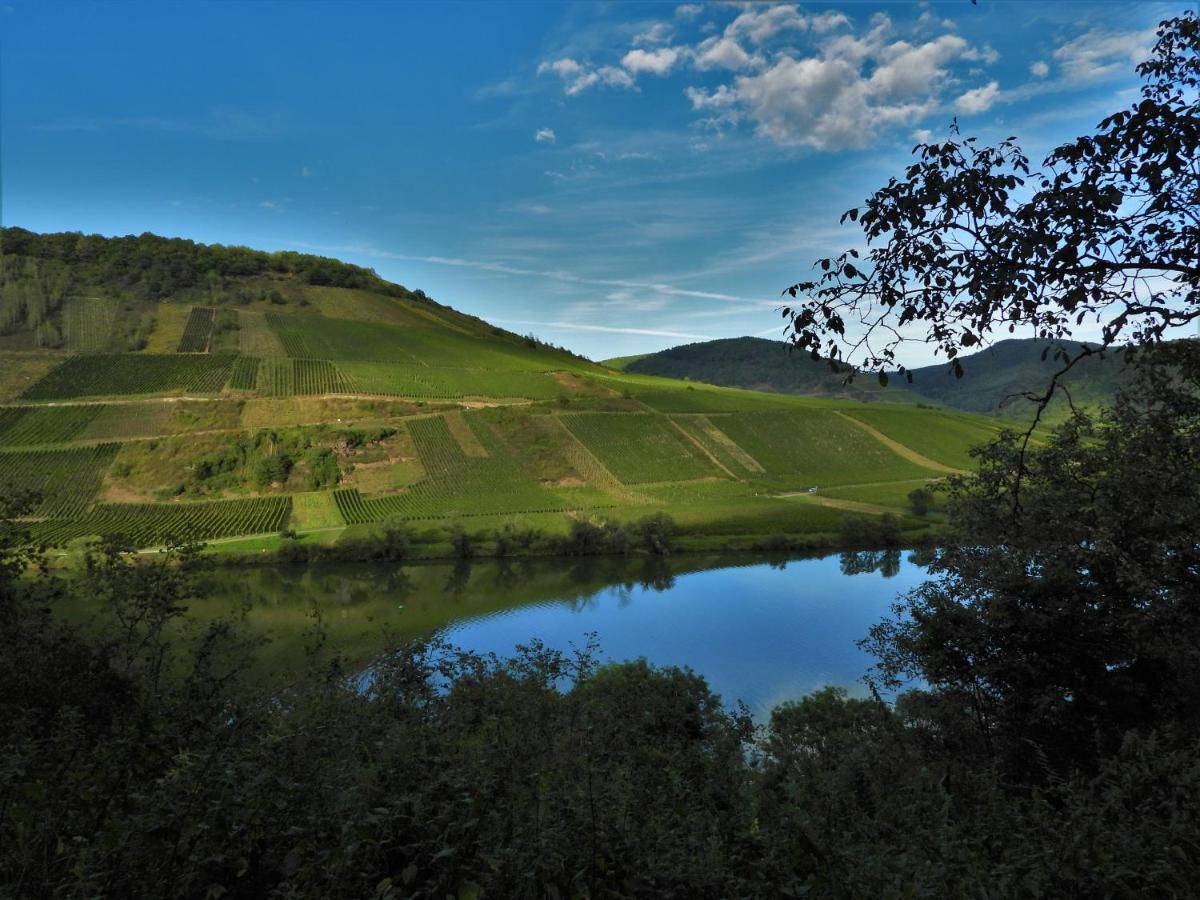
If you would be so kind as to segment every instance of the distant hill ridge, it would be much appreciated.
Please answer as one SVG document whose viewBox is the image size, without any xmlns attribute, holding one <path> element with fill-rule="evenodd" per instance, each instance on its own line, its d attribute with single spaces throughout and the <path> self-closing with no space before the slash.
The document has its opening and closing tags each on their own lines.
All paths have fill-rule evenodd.
<svg viewBox="0 0 1200 900">
<path fill-rule="evenodd" d="M 711 384 L 784 393 L 811 394 L 862 394 L 875 392 L 866 384 L 847 386 L 845 376 L 831 370 L 827 363 L 813 361 L 807 354 L 789 352 L 787 343 L 755 337 L 741 337 L 687 344 L 639 357 L 618 358 L 614 360 L 624 371 L 700 381 Z"/>
<path fill-rule="evenodd" d="M 844 376 L 803 354 L 790 352 L 788 343 L 752 337 L 743 337 L 687 344 L 632 359 L 622 367 L 625 371 L 672 377 L 720 385 L 786 393 L 817 395 L 861 395 L 901 402 L 933 401 L 958 410 L 1021 419 L 1029 408 L 1016 395 L 1043 389 L 1062 363 L 1054 359 L 1053 348 L 1060 346 L 1073 353 L 1084 347 L 1080 342 L 1033 339 L 1007 339 L 960 359 L 965 375 L 956 380 L 945 363 L 912 369 L 913 383 L 894 376 L 886 392 L 878 391 L 875 380 L 860 377 L 847 387 Z M 1076 405 L 1095 406 L 1108 403 L 1128 377 L 1124 353 L 1118 350 L 1082 361 L 1063 381 Z M 1063 416 L 1068 406 L 1064 397 L 1054 402 L 1051 415 Z"/>
</svg>

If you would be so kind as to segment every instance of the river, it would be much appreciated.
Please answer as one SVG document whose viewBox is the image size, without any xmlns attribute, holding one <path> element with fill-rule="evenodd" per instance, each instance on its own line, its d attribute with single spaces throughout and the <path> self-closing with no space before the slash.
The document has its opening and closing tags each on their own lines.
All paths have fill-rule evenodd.
<svg viewBox="0 0 1200 900">
<path fill-rule="evenodd" d="M 888 615 L 897 597 L 927 577 L 915 554 L 894 552 L 786 560 L 738 555 L 627 559 L 600 558 L 488 561 L 404 565 L 369 563 L 217 570 L 206 578 L 203 599 L 190 604 L 190 618 L 197 622 L 236 611 L 251 629 L 271 639 L 260 652 L 265 670 L 284 674 L 303 659 L 305 646 L 311 645 L 316 610 L 330 645 L 357 662 L 367 663 L 383 646 L 383 635 L 423 637 L 438 635 L 466 649 L 503 655 L 535 638 L 561 650 L 584 646 L 593 633 L 604 658 L 617 660 L 643 657 L 655 664 L 686 666 L 703 675 L 728 705 L 741 700 L 759 717 L 777 703 L 832 684 L 859 695 L 871 658 L 855 645 L 875 622 Z"/>
</svg>

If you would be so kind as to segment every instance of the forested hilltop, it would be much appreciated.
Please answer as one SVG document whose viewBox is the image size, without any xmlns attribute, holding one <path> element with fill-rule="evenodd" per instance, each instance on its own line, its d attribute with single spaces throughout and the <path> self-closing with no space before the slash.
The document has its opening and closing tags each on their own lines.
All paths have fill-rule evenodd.
<svg viewBox="0 0 1200 900">
<path fill-rule="evenodd" d="M 140 351 L 146 347 L 158 303 L 171 302 L 220 307 L 245 307 L 256 302 L 310 305 L 306 289 L 328 287 L 360 290 L 383 296 L 414 301 L 459 318 L 462 323 L 502 333 L 474 317 L 456 313 L 423 293 L 385 280 L 369 269 L 327 257 L 288 251 L 266 252 L 245 247 L 203 243 L 151 234 L 110 237 L 76 232 L 36 233 L 17 227 L 0 228 L 0 349 L 71 349 L 80 327 L 69 308 L 72 297 L 94 301 L 91 312 L 113 318 L 117 325 L 99 349 Z"/>
</svg>

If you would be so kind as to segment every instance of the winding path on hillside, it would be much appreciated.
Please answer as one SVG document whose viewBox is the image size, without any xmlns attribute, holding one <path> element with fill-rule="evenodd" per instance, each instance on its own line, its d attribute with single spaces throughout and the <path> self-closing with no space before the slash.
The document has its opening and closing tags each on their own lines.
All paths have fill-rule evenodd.
<svg viewBox="0 0 1200 900">
<path fill-rule="evenodd" d="M 964 470 L 945 465 L 921 454 L 887 436 L 875 428 L 839 410 L 834 410 L 835 414 L 858 427 L 901 457 L 917 465 L 936 471 L 952 474 L 966 474 Z"/>
</svg>

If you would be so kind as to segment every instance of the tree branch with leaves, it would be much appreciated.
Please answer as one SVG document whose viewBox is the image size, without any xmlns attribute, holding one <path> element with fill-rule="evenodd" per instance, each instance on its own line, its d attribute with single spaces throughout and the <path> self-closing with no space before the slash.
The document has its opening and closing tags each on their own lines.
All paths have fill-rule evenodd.
<svg viewBox="0 0 1200 900">
<path fill-rule="evenodd" d="M 817 260 L 818 277 L 791 285 L 784 293 L 798 302 L 783 309 L 793 346 L 836 365 L 840 359 L 877 372 L 884 384 L 890 370 L 912 377 L 900 363 L 899 348 L 909 339 L 932 343 L 958 377 L 962 375 L 961 351 L 988 344 L 997 333 L 1031 332 L 1040 338 L 1066 339 L 1087 321 L 1100 326 L 1100 351 L 1121 343 L 1155 344 L 1179 327 L 1200 318 L 1200 20 L 1191 13 L 1161 22 L 1152 56 L 1137 68 L 1144 81 L 1139 101 L 1102 121 L 1094 133 L 1056 148 L 1036 170 L 1013 136 L 992 147 L 961 137 L 955 122 L 949 141 L 916 145 L 914 164 L 841 218 L 861 226 L 868 250 Z"/>
</svg>

